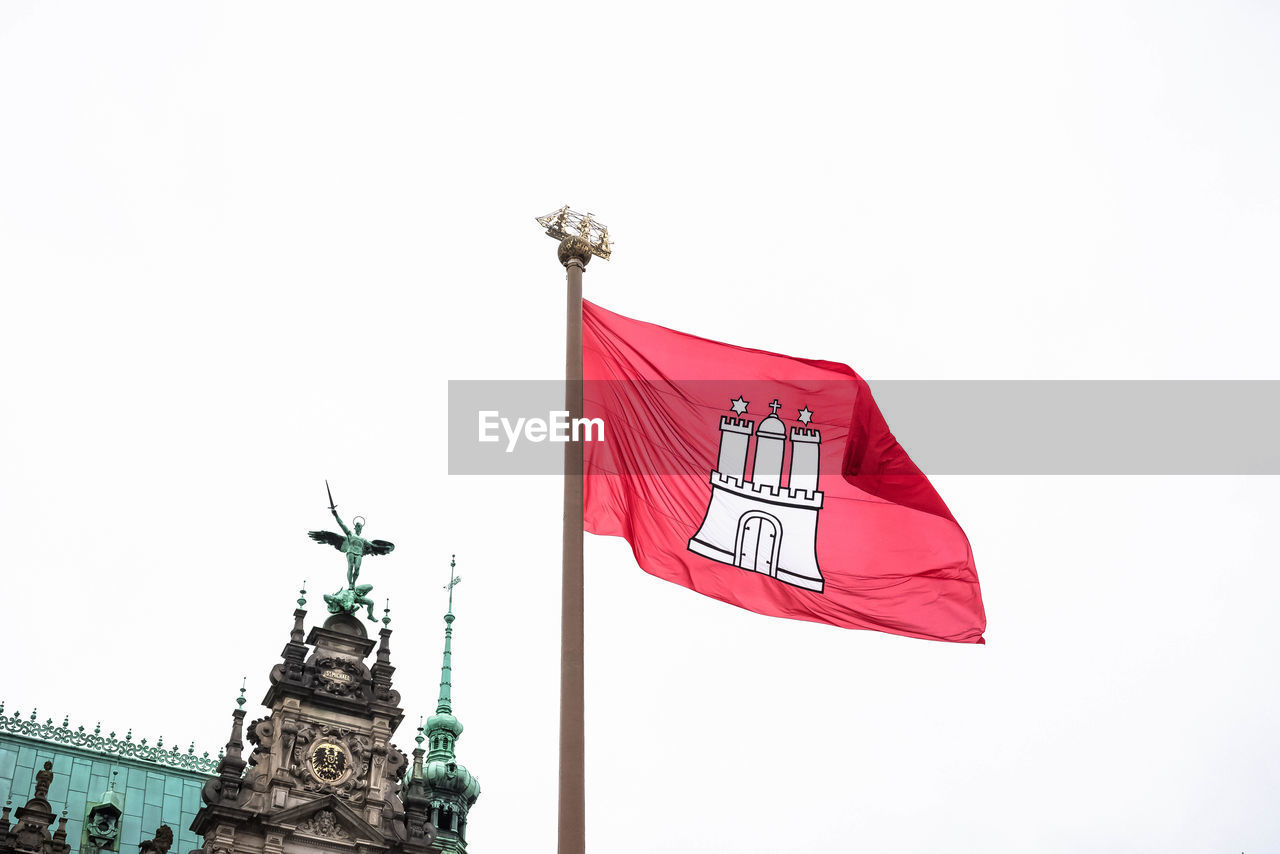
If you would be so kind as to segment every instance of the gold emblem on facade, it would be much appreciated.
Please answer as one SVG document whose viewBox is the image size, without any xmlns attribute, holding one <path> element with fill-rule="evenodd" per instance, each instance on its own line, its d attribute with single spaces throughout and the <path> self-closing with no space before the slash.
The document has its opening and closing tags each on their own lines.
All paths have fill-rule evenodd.
<svg viewBox="0 0 1280 854">
<path fill-rule="evenodd" d="M 346 751 L 343 747 L 332 742 L 321 742 L 314 747 L 310 755 L 310 765 L 311 773 L 321 782 L 331 784 L 339 783 L 351 773 L 351 763 Z"/>
</svg>

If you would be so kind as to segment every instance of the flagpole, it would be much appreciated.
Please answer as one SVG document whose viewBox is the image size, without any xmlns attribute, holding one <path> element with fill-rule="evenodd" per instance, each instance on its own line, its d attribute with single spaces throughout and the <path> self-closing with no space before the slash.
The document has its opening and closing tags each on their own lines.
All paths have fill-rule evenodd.
<svg viewBox="0 0 1280 854">
<path fill-rule="evenodd" d="M 558 854 L 585 854 L 584 624 L 583 529 L 583 446 L 574 429 L 565 447 L 563 497 L 561 666 L 558 825 Z M 582 294 L 582 273 L 593 254 L 607 259 L 611 252 L 607 229 L 594 221 L 591 214 L 577 214 L 566 207 L 538 219 L 549 235 L 560 240 L 557 255 L 567 274 L 566 308 L 565 406 L 571 423 L 583 415 Z"/>
<path fill-rule="evenodd" d="M 583 547 L 583 462 L 581 441 L 571 441 L 565 445 L 563 495 L 562 588 L 559 805 L 558 822 L 558 854 L 585 854 L 585 744 L 584 721 L 584 592 Z M 575 252 L 567 239 L 562 241 L 559 254 L 567 273 L 565 406 L 571 420 L 582 416 L 582 274 L 591 254 Z"/>
</svg>

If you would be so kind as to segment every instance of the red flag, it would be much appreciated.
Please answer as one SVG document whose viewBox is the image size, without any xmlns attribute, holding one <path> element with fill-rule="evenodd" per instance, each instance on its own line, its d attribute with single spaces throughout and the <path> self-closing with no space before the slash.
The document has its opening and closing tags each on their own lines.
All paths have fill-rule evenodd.
<svg viewBox="0 0 1280 854">
<path fill-rule="evenodd" d="M 845 364 L 791 357 L 712 341 L 618 315 L 584 301 L 584 416 L 604 422 L 603 441 L 585 441 L 585 529 L 592 533 L 625 537 L 645 572 L 758 613 L 944 641 L 982 643 L 985 617 L 976 570 L 967 538 L 935 490 L 891 434 L 864 381 Z"/>
</svg>

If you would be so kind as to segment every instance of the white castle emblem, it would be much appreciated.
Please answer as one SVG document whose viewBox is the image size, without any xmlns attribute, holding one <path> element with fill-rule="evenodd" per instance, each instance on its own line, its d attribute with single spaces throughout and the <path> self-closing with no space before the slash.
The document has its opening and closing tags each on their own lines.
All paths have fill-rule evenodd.
<svg viewBox="0 0 1280 854">
<path fill-rule="evenodd" d="M 776 399 L 770 405 L 773 411 L 753 430 L 754 422 L 745 418 L 747 403 L 740 395 L 732 404 L 734 415 L 721 417 L 718 465 L 710 476 L 712 495 L 703 521 L 696 535 L 689 541 L 688 550 L 704 557 L 766 575 L 797 587 L 821 593 L 825 585 L 815 556 L 818 515 L 823 503 L 823 493 L 818 490 L 820 431 L 807 428 L 813 413 L 806 407 L 798 413 L 803 426 L 790 428 L 790 471 L 786 486 L 782 486 L 784 457 L 788 436 L 786 425 L 776 414 L 781 405 Z M 749 443 L 753 433 L 757 439 L 751 480 L 745 477 Z"/>
</svg>

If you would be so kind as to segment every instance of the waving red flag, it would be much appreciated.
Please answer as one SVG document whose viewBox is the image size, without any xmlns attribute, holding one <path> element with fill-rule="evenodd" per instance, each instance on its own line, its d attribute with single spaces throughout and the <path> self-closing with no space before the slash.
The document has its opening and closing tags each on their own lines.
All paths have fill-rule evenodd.
<svg viewBox="0 0 1280 854">
<path fill-rule="evenodd" d="M 758 613 L 942 641 L 984 643 L 985 616 L 976 571 L 967 538 L 935 490 L 891 434 L 864 381 L 845 364 L 792 357 L 715 342 L 618 315 L 584 301 L 584 416 L 604 422 L 604 441 L 585 442 L 585 528 L 592 533 L 625 537 L 645 572 Z"/>
</svg>

